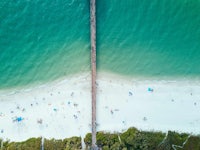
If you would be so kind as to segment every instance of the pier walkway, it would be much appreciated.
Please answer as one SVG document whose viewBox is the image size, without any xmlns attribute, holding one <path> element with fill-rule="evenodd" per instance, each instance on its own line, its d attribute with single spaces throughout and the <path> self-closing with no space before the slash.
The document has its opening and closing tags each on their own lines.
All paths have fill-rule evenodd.
<svg viewBox="0 0 200 150">
<path fill-rule="evenodd" d="M 92 150 L 96 150 L 97 149 L 96 144 L 96 0 L 90 0 L 90 30 L 91 48 L 91 67 L 92 85 L 92 117 Z"/>
</svg>

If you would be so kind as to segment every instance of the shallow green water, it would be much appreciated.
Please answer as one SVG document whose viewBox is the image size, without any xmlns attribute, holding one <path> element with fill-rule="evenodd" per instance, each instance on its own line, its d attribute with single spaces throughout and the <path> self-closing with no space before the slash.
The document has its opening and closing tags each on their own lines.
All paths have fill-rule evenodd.
<svg viewBox="0 0 200 150">
<path fill-rule="evenodd" d="M 157 77 L 184 77 L 189 78 L 198 77 L 200 73 L 200 1 L 194 0 L 122 0 L 110 0 L 112 1 L 102 0 L 98 2 L 98 46 L 98 67 L 102 70 L 114 71 L 115 72 L 132 76 Z"/>
<path fill-rule="evenodd" d="M 97 0 L 97 66 L 99 71 L 108 71 L 131 76 L 142 76 L 146 78 L 153 77 L 158 78 L 166 78 L 170 77 L 177 78 L 198 78 L 200 74 L 200 0 L 106 0 Z M 60 78 L 67 75 L 90 70 L 90 48 L 89 7 L 89 0 L 37 0 L 33 1 L 29 0 L 8 0 L 0 2 L 0 88 L 19 86 L 35 83 L 39 83 L 46 82 Z"/>
<path fill-rule="evenodd" d="M 82 71 L 89 71 L 90 54 L 88 50 L 90 46 L 89 27 L 89 5 L 87 0 L 78 1 L 64 0 L 50 1 L 52 0 L 39 0 L 33 1 L 21 0 L 17 1 L 13 0 L 4 1 L 0 2 L 0 12 L 1 16 L 0 31 L 0 73 L 1 71 L 0 80 L 0 87 L 19 86 L 34 83 L 39 83 L 57 79 L 57 78 Z"/>
</svg>

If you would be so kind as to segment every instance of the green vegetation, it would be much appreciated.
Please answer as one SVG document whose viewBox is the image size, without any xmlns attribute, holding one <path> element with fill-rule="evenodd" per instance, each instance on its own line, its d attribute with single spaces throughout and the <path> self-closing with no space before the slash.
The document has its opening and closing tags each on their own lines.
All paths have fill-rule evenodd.
<svg viewBox="0 0 200 150">
<path fill-rule="evenodd" d="M 41 138 L 33 138 L 29 139 L 23 142 L 8 142 L 8 141 L 3 144 L 4 145 L 2 149 L 3 150 L 28 150 L 26 149 L 31 150 L 33 150 L 40 149 L 41 143 Z"/>
<path fill-rule="evenodd" d="M 45 139 L 44 144 L 44 149 L 47 150 L 78 150 L 82 149 L 81 142 L 81 137 L 74 137 L 70 138 L 67 138 L 63 140 L 50 139 L 52 140 Z"/>
<path fill-rule="evenodd" d="M 186 144 L 183 146 L 183 150 L 200 150 L 200 136 L 191 136 L 188 140 Z"/>
<path fill-rule="evenodd" d="M 189 135 L 184 133 L 178 134 L 180 133 L 169 131 L 166 138 L 164 133 L 160 132 L 155 132 L 139 131 L 138 129 L 134 128 L 129 128 L 126 132 L 122 133 L 115 133 L 115 134 L 100 132 L 97 133 L 97 146 L 103 150 L 174 150 L 173 146 L 178 150 L 200 150 L 200 137 L 198 136 L 192 136 L 188 139 Z M 85 138 L 84 140 L 86 145 L 86 150 L 90 149 L 91 143 L 91 133 L 88 133 Z M 183 145 L 185 141 L 187 141 L 185 145 Z M 184 148 L 179 148 L 182 147 Z"/>
<path fill-rule="evenodd" d="M 169 131 L 166 139 L 159 145 L 158 150 L 174 150 L 172 146 L 174 145 L 179 146 L 183 146 L 183 144 L 187 139 L 189 135 L 184 133 L 180 134 L 175 132 Z"/>
<path fill-rule="evenodd" d="M 200 150 L 200 136 L 196 136 L 183 133 L 179 133 L 170 131 L 166 134 L 161 132 L 153 132 L 141 131 L 135 128 L 129 128 L 128 130 L 122 133 L 113 133 L 101 132 L 97 132 L 97 146 L 103 150 L 175 150 L 173 149 L 180 150 Z M 81 137 L 72 137 L 61 140 L 57 139 L 44 139 L 44 150 L 79 150 L 82 148 L 81 143 Z M 41 149 L 41 138 L 31 138 L 26 141 L 22 142 L 10 142 L 8 141 L 4 142 L 2 150 L 37 150 Z M 90 132 L 85 136 L 84 141 L 86 145 L 86 150 L 90 150 L 91 145 L 91 141 L 92 137 Z M 0 138 L 0 142 L 2 141 Z"/>
<path fill-rule="evenodd" d="M 50 139 L 51 140 L 45 139 L 44 144 L 44 150 L 80 150 L 82 148 L 81 145 L 81 137 L 74 137 L 70 138 L 67 138 L 62 140 Z M 3 147 L 1 150 L 40 150 L 41 148 L 41 138 L 32 138 L 22 142 L 4 142 Z M 0 142 L 2 141 L 0 138 Z"/>
<path fill-rule="evenodd" d="M 163 133 L 159 132 L 142 132 L 138 130 L 135 128 L 130 128 L 125 132 L 121 134 L 121 137 L 122 141 L 127 149 L 131 149 L 136 150 L 134 149 L 141 150 L 151 150 L 149 149 L 155 150 L 157 145 L 162 141 L 165 135 Z"/>
<path fill-rule="evenodd" d="M 97 135 L 97 143 L 98 147 L 102 148 L 104 150 L 108 150 L 106 149 L 113 150 L 155 150 L 158 144 L 163 140 L 165 135 L 163 133 L 159 132 L 142 132 L 138 130 L 135 128 L 129 128 L 126 132 L 122 133 L 110 134 L 111 133 L 98 132 Z M 84 140 L 87 148 L 88 150 L 91 145 L 91 134 L 87 134 Z"/>
</svg>

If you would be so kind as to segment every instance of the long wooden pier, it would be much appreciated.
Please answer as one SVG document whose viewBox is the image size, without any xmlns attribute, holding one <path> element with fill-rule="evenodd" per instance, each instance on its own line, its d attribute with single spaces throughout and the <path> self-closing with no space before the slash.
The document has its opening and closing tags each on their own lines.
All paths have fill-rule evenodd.
<svg viewBox="0 0 200 150">
<path fill-rule="evenodd" d="M 90 30 L 91 48 L 91 67 L 92 85 L 92 117 L 92 150 L 96 150 L 97 149 L 96 144 L 96 0 L 90 0 Z"/>
</svg>

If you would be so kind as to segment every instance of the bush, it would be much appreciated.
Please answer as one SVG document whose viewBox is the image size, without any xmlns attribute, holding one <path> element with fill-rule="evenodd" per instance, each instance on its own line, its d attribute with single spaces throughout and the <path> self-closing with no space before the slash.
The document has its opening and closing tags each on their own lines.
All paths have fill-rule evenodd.
<svg viewBox="0 0 200 150">
<path fill-rule="evenodd" d="M 97 145 L 98 147 L 107 146 L 110 148 L 110 145 L 111 147 L 114 143 L 119 141 L 118 138 L 119 137 L 115 134 L 112 134 L 108 133 L 98 132 L 97 135 Z"/>
<path fill-rule="evenodd" d="M 183 146 L 181 145 L 185 142 L 189 135 L 184 133 L 182 133 L 180 134 L 175 132 L 169 131 L 168 134 L 167 139 L 168 139 L 170 144 L 172 145 L 173 144 Z"/>
<path fill-rule="evenodd" d="M 135 128 L 129 128 L 127 131 L 121 134 L 121 138 L 123 143 L 124 143 L 125 147 L 129 149 L 146 150 L 155 150 L 158 144 L 163 140 L 165 135 L 163 133 L 159 132 L 150 132 L 140 131 Z"/>
<path fill-rule="evenodd" d="M 157 150 L 173 150 L 172 144 L 173 145 L 175 145 L 182 146 L 184 142 L 185 142 L 189 135 L 185 133 L 181 133 L 181 134 L 175 132 L 169 131 L 166 139 L 164 140 L 162 144 L 158 146 Z"/>
<path fill-rule="evenodd" d="M 78 150 L 82 149 L 81 142 L 81 137 L 70 137 L 72 138 L 67 138 L 63 140 L 49 139 L 51 140 L 45 139 L 44 144 L 44 149 L 47 150 Z"/>
<path fill-rule="evenodd" d="M 184 145 L 183 150 L 200 150 L 200 137 L 198 136 L 191 136 L 188 140 L 186 144 Z"/>
<path fill-rule="evenodd" d="M 123 146 L 120 142 L 118 136 L 118 134 L 114 134 L 101 132 L 98 132 L 97 135 L 97 146 L 103 149 L 105 149 L 105 147 L 107 147 L 111 150 L 123 149 L 122 148 Z"/>
<path fill-rule="evenodd" d="M 173 145 L 177 145 L 182 146 L 183 145 L 183 150 L 200 150 L 200 136 L 191 136 L 188 140 L 184 147 L 183 144 L 187 139 L 189 134 L 181 133 L 181 134 L 174 132 L 170 131 L 169 130 L 168 135 L 164 141 L 163 140 L 165 136 L 166 135 L 160 132 L 152 132 L 140 131 L 135 128 L 129 128 L 126 132 L 122 133 L 118 133 L 112 134 L 114 133 L 97 132 L 97 146 L 103 150 L 173 150 L 172 144 Z M 50 139 L 45 139 L 44 144 L 44 149 L 47 150 L 78 150 L 82 149 L 81 142 L 81 137 L 70 137 L 72 138 L 67 138 L 62 140 Z M 22 142 L 13 142 L 5 141 L 1 150 L 37 150 L 41 149 L 41 138 L 32 138 Z M 92 137 L 91 133 L 89 133 L 85 136 L 84 141 L 86 145 L 86 149 L 90 149 L 92 142 Z M 182 148 L 181 148 L 176 147 L 177 150 L 181 150 Z M 0 139 L 1 143 L 2 139 Z"/>
<path fill-rule="evenodd" d="M 97 143 L 97 146 L 103 150 L 108 150 L 106 149 L 112 150 L 116 150 L 121 149 L 119 150 L 123 149 L 123 145 L 120 142 L 118 136 L 118 134 L 114 134 L 102 132 L 97 132 L 96 138 L 97 140 L 96 145 Z M 92 137 L 91 133 L 88 133 L 84 139 L 84 141 L 86 145 L 86 149 L 90 149 L 92 141 Z"/>
<path fill-rule="evenodd" d="M 93 134 L 90 133 L 86 134 L 86 135 L 84 139 L 84 142 L 86 146 L 86 149 L 89 149 L 91 147 L 92 143 L 92 135 Z"/>
<path fill-rule="evenodd" d="M 45 139 L 44 144 L 44 149 L 47 150 L 78 150 L 82 149 L 81 142 L 81 137 L 70 137 L 72 138 L 67 138 L 63 140 L 49 139 L 51 140 Z M 32 138 L 22 142 L 7 142 L 9 141 L 4 142 L 4 145 L 2 150 L 40 150 L 41 148 L 41 138 Z M 0 142 L 2 141 L 1 139 Z"/>
<path fill-rule="evenodd" d="M 64 143 L 66 143 L 66 145 L 65 150 L 78 150 L 82 149 L 81 138 L 82 137 L 73 137 L 65 139 L 64 138 Z"/>
<path fill-rule="evenodd" d="M 64 150 L 65 148 L 66 142 L 65 144 L 62 140 L 50 139 L 45 139 L 44 142 L 44 150 Z"/>
<path fill-rule="evenodd" d="M 120 135 L 121 140 L 124 144 L 128 148 L 134 147 L 136 140 L 135 142 L 136 138 L 136 137 L 139 132 L 140 131 L 135 128 L 129 128 L 128 130 Z"/>
<path fill-rule="evenodd" d="M 138 134 L 139 135 L 136 137 L 140 139 L 136 141 L 139 141 L 140 146 L 142 149 L 155 150 L 157 147 L 163 140 L 165 136 L 166 135 L 160 132 L 140 132 L 142 133 Z M 142 146 L 144 147 L 141 147 Z"/>
<path fill-rule="evenodd" d="M 7 146 L 8 148 L 9 141 L 7 141 L 9 140 L 5 141 L 4 142 L 2 138 L 0 141 L 1 143 L 3 141 L 3 148 L 0 150 L 6 150 Z"/>
<path fill-rule="evenodd" d="M 30 139 L 29 139 L 23 142 L 14 142 L 8 143 L 6 146 L 4 143 L 4 149 L 7 150 L 36 150 L 40 149 L 41 145 L 41 138 L 32 138 Z"/>
<path fill-rule="evenodd" d="M 119 134 L 119 133 L 114 134 L 102 132 L 97 132 L 97 146 L 103 150 L 108 150 L 106 149 L 113 150 L 155 150 L 159 144 L 163 140 L 165 135 L 163 133 L 159 132 L 142 132 L 138 130 L 135 128 L 129 128 L 126 132 L 122 133 Z M 89 134 L 87 134 L 84 140 L 87 147 L 87 149 L 89 149 L 91 145 L 92 136 L 90 132 Z"/>
</svg>

